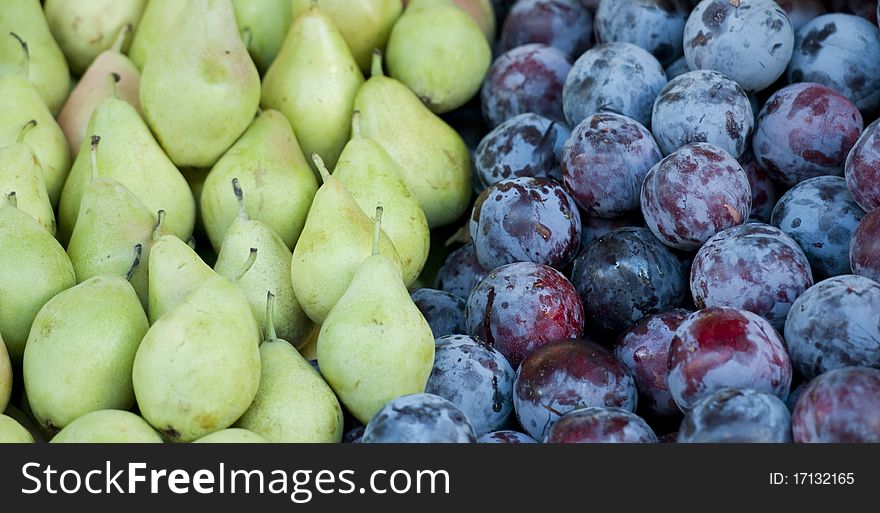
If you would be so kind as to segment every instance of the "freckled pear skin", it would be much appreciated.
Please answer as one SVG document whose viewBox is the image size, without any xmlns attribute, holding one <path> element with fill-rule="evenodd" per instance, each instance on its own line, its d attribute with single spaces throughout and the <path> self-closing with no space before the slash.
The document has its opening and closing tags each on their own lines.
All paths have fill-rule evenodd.
<svg viewBox="0 0 880 513">
<path fill-rule="evenodd" d="M 217 275 L 189 245 L 173 235 L 162 235 L 157 240 L 150 251 L 149 268 L 149 289 L 148 314 L 152 324 L 168 311 L 172 309 L 208 279 Z"/>
<path fill-rule="evenodd" d="M 7 195 L 14 192 L 16 196 L 17 208 L 29 214 L 53 236 L 56 231 L 56 223 L 53 208 L 46 188 L 43 169 L 40 161 L 29 145 L 17 141 L 7 146 L 0 148 L 0 195 Z M 29 122 L 20 130 L 19 139 L 23 139 L 27 132 L 35 126 L 35 122 Z"/>
</svg>

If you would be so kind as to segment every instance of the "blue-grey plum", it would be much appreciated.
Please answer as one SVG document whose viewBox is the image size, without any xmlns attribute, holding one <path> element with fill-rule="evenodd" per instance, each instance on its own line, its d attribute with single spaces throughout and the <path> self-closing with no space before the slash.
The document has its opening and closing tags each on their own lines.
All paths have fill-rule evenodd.
<svg viewBox="0 0 880 513">
<path fill-rule="evenodd" d="M 361 443 L 476 443 L 476 435 L 466 415 L 450 401 L 434 394 L 418 393 L 398 397 L 389 402 L 368 422 L 361 439 Z"/>
<path fill-rule="evenodd" d="M 465 310 L 466 306 L 466 300 L 449 292 L 427 288 L 422 288 L 411 293 L 411 298 L 430 326 L 435 339 L 449 335 L 466 334 Z"/>
<path fill-rule="evenodd" d="M 876 120 L 866 128 L 848 155 L 845 165 L 845 175 L 849 189 L 857 203 L 866 211 L 870 211 L 880 206 L 880 120 Z"/>
<path fill-rule="evenodd" d="M 749 389 L 723 388 L 703 398 L 687 413 L 679 429 L 678 443 L 788 443 L 792 442 L 791 415 L 785 403 L 777 396 Z"/>
<path fill-rule="evenodd" d="M 853 273 L 880 282 L 880 208 L 875 208 L 861 220 L 853 235 L 850 251 L 850 262 Z"/>
<path fill-rule="evenodd" d="M 684 26 L 689 10 L 687 5 L 679 0 L 603 0 L 599 3 L 594 20 L 597 43 L 626 42 L 634 44 L 650 52 L 663 64 L 669 64 L 682 54 L 682 44 Z"/>
<path fill-rule="evenodd" d="M 797 402 L 804 391 L 807 387 L 810 382 L 806 380 L 800 382 L 796 387 L 792 385 L 792 389 L 785 401 L 786 406 L 790 413 L 793 413 Z"/>
<path fill-rule="evenodd" d="M 875 24 L 877 23 L 877 13 L 880 12 L 880 2 L 877 6 L 875 0 L 828 0 L 829 8 L 834 12 L 839 12 L 857 15 Z"/>
<path fill-rule="evenodd" d="M 473 243 L 468 242 L 448 255 L 435 277 L 434 288 L 446 291 L 467 299 L 473 289 L 489 272 L 479 264 Z"/>
<path fill-rule="evenodd" d="M 501 28 L 500 41 L 500 50 L 505 51 L 530 43 L 542 43 L 557 48 L 575 59 L 591 46 L 593 31 L 593 16 L 591 11 L 582 6 L 578 0 L 519 0 L 511 8 Z"/>
<path fill-rule="evenodd" d="M 627 116 L 646 126 L 651 124 L 652 103 L 667 81 L 665 71 L 656 58 L 645 50 L 630 43 L 617 42 L 600 45 L 589 50 L 576 60 L 566 80 L 563 90 L 563 109 L 570 126 L 575 126 L 592 114 L 608 111 Z"/>
<path fill-rule="evenodd" d="M 478 438 L 477 443 L 502 444 L 528 444 L 537 443 L 539 442 L 527 435 L 516 431 L 505 430 L 488 433 Z"/>
<path fill-rule="evenodd" d="M 752 206 L 749 220 L 752 220 L 764 223 L 770 223 L 772 212 L 778 199 L 778 192 L 775 182 L 771 179 L 767 173 L 756 161 L 752 152 L 748 149 L 738 160 L 746 174 L 749 182 L 752 195 Z"/>
<path fill-rule="evenodd" d="M 816 17 L 826 13 L 827 9 L 822 0 L 776 0 L 776 3 L 780 5 L 786 13 L 791 23 L 793 30 L 796 32 L 805 24 Z"/>
<path fill-rule="evenodd" d="M 544 443 L 659 443 L 658 438 L 648 424 L 640 417 L 629 411 L 618 408 L 590 407 L 571 411 L 561 418 L 552 426 L 547 435 Z"/>
<path fill-rule="evenodd" d="M 687 72 L 691 71 L 687 63 L 686 59 L 683 55 L 665 67 L 665 72 L 668 80 L 672 81 L 671 80 Z"/>
<path fill-rule="evenodd" d="M 829 371 L 811 381 L 797 403 L 793 415 L 793 438 L 795 443 L 880 443 L 880 370 L 863 367 L 849 367 Z"/>
</svg>

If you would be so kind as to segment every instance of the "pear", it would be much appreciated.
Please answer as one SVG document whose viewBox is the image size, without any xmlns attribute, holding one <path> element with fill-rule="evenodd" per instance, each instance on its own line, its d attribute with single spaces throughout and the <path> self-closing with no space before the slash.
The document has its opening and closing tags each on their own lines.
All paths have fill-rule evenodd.
<svg viewBox="0 0 880 513">
<path fill-rule="evenodd" d="M 187 0 L 149 0 L 134 33 L 128 54 L 131 60 L 139 69 L 143 69 L 148 54 L 164 39 L 166 34 L 186 5 Z"/>
<path fill-rule="evenodd" d="M 323 183 L 316 194 L 310 209 L 303 232 L 293 252 L 291 268 L 291 279 L 294 291 L 301 306 L 310 319 L 319 324 L 323 323 L 331 308 L 345 292 L 362 261 L 371 254 L 373 224 L 341 181 L 330 175 L 319 155 L 312 156 L 322 175 Z M 398 254 L 387 234 L 380 232 L 381 250 L 394 264 L 401 274 L 402 268 Z"/>
<path fill-rule="evenodd" d="M 473 18 L 483 33 L 490 45 L 494 43 L 496 34 L 496 15 L 492 0 L 453 0 L 453 3 Z"/>
<path fill-rule="evenodd" d="M 298 348 L 298 351 L 305 360 L 309 361 L 317 361 L 317 340 L 319 332 L 319 326 L 315 325 L 317 329 L 313 329 L 307 340 L 303 346 Z"/>
<path fill-rule="evenodd" d="M 363 72 L 369 71 L 372 51 L 377 48 L 384 49 L 393 26 L 402 13 L 402 4 L 400 0 L 292 0 L 294 18 L 306 12 L 315 1 L 323 13 L 329 16 L 344 38 L 351 52 Z"/>
<path fill-rule="evenodd" d="M 15 194 L 0 195 L 0 334 L 5 342 L 12 362 L 16 364 L 21 362 L 25 346 L 33 320 L 42 306 L 58 293 L 76 284 L 74 269 L 64 249 L 52 235 L 32 217 L 15 207 Z"/>
<path fill-rule="evenodd" d="M 226 232 L 238 216 L 239 206 L 237 199 L 231 192 L 229 184 L 233 178 L 238 178 L 242 188 L 248 192 L 244 202 L 249 218 L 264 222 L 276 232 L 290 249 L 294 248 L 303 228 L 309 208 L 318 186 L 317 180 L 305 159 L 289 123 L 283 114 L 273 109 L 261 112 L 242 136 L 215 165 L 205 179 L 200 198 L 201 215 L 209 238 L 215 250 L 219 250 Z"/>
<path fill-rule="evenodd" d="M 25 349 L 23 364 L 23 376 L 32 412 L 40 425 L 50 432 L 64 427 L 77 418 L 92 411 L 108 409 L 128 409 L 135 405 L 131 374 L 135 353 L 149 326 L 146 315 L 133 288 L 124 278 L 113 275 L 101 275 L 89 279 L 55 296 L 37 313 Z"/>
<path fill-rule="evenodd" d="M 51 31 L 62 50 L 73 73 L 78 76 L 84 72 L 99 54 L 112 46 L 117 35 L 125 25 L 136 26 L 148 0 L 80 0 L 73 2 L 66 0 L 45 0 L 44 5 L 45 16 Z M 122 50 L 126 50 L 128 45 L 123 45 Z"/>
<path fill-rule="evenodd" d="M 457 132 L 429 110 L 412 91 L 395 79 L 383 76 L 382 71 L 381 53 L 375 52 L 372 76 L 359 91 L 355 101 L 355 109 L 361 113 L 360 124 L 362 135 L 379 143 L 391 156 L 403 172 L 402 178 L 423 209 L 431 228 L 451 223 L 460 218 L 468 206 L 471 196 L 472 165 L 469 150 Z"/>
<path fill-rule="evenodd" d="M 413 0 L 395 25 L 389 37 L 386 52 L 387 64 L 390 75 L 407 86 L 435 113 L 445 113 L 464 105 L 478 92 L 492 62 L 492 51 L 482 31 L 473 18 L 453 4 L 451 0 Z"/>
<path fill-rule="evenodd" d="M 16 142 L 0 149 L 0 194 L 7 195 L 12 192 L 16 193 L 17 205 L 20 210 L 29 214 L 53 236 L 56 230 L 56 225 L 54 213 L 48 194 L 43 176 L 42 165 L 30 146 L 22 142 L 28 131 L 38 124 L 32 119 L 20 131 Z"/>
<path fill-rule="evenodd" d="M 266 439 L 259 435 L 251 431 L 245 429 L 233 428 L 229 428 L 212 433 L 193 441 L 193 443 L 232 443 L 236 444 L 243 443 L 268 443 Z"/>
<path fill-rule="evenodd" d="M 220 276 L 210 278 L 175 307 L 157 320 L 145 335 L 135 358 L 133 373 L 134 390 L 141 414 L 171 442 L 188 442 L 232 425 L 250 405 L 256 394 L 260 379 L 259 330 L 246 296 L 232 281 Z"/>
<path fill-rule="evenodd" d="M 34 441 L 33 437 L 27 429 L 20 424 L 14 419 L 4 414 L 0 413 L 0 444 L 19 443 L 33 443 Z"/>
<path fill-rule="evenodd" d="M 177 166 L 211 167 L 246 129 L 256 113 L 260 99 L 260 77 L 240 37 L 230 0 L 190 0 L 163 39 L 149 55 L 143 69 L 140 94 L 141 104 L 146 120 L 162 147 Z"/>
<path fill-rule="evenodd" d="M 36 121 L 36 126 L 27 132 L 22 141 L 31 147 L 41 163 L 48 194 L 53 205 L 57 203 L 70 166 L 70 154 L 64 134 L 36 88 L 26 77 L 30 66 L 28 56 L 28 46 L 14 34 L 10 36 L 0 33 L 0 44 L 9 41 L 14 42 L 23 56 L 22 68 L 19 73 L 9 73 L 0 75 L 0 110 L 3 114 L 0 118 L 0 146 L 6 146 L 17 141 L 23 126 L 29 122 Z"/>
<path fill-rule="evenodd" d="M 100 177 L 116 180 L 133 193 L 153 213 L 163 209 L 166 213 L 165 228 L 182 239 L 190 238 L 194 227 L 196 212 L 195 200 L 185 179 L 159 146 L 134 106 L 116 96 L 114 80 L 108 75 L 104 82 L 111 95 L 102 101 L 94 111 L 86 132 L 87 137 L 82 144 L 62 193 L 58 214 L 59 234 L 62 241 L 69 239 L 77 222 L 85 189 L 92 180 L 91 157 L 91 136 L 99 136 L 101 141 L 101 158 L 98 164 Z"/>
<path fill-rule="evenodd" d="M 53 115 L 58 112 L 70 91 L 71 83 L 70 74 L 66 60 L 48 25 L 39 0 L 0 0 L 0 75 L 15 74 L 21 69 L 23 58 L 20 44 L 6 36 L 12 32 L 16 33 L 19 39 L 26 42 L 29 55 L 25 60 L 27 71 L 24 76 L 33 84 L 45 104 Z M 9 111 L 5 109 L 0 109 L 6 116 Z"/>
<path fill-rule="evenodd" d="M 248 297 L 254 315 L 260 325 L 266 324 L 265 296 L 269 292 L 278 298 L 278 308 L 274 309 L 273 324 L 278 327 L 279 334 L 296 346 L 303 345 L 312 330 L 312 323 L 299 305 L 291 283 L 291 271 L 292 254 L 281 238 L 266 224 L 258 220 L 249 219 L 244 207 L 244 195 L 237 179 L 233 179 L 230 194 L 237 198 L 240 205 L 240 215 L 226 233 L 213 270 L 235 281 Z M 257 255 L 252 265 L 247 265 L 255 250 Z M 249 269 L 239 277 L 242 268 Z"/>
<path fill-rule="evenodd" d="M 29 433 L 32 440 L 36 443 L 43 443 L 48 442 L 48 438 L 45 432 L 34 423 L 33 419 L 15 406 L 11 404 L 7 406 L 4 414 L 15 421 Z M 22 398 L 25 399 L 26 394 L 23 391 Z"/>
<path fill-rule="evenodd" d="M 139 91 L 140 71 L 122 52 L 121 47 L 127 35 L 131 32 L 132 25 L 125 25 L 120 31 L 112 47 L 99 54 L 85 72 L 67 99 L 58 116 L 58 122 L 67 139 L 71 155 L 76 155 L 86 137 L 87 128 L 95 108 L 115 90 L 116 96 L 134 106 L 140 113 Z M 116 86 L 111 90 L 107 85 L 107 76 L 113 76 Z"/>
<path fill-rule="evenodd" d="M 232 0 L 238 26 L 250 54 L 258 69 L 263 73 L 267 70 L 278 54 L 286 34 L 292 23 L 292 10 L 290 0 Z"/>
<path fill-rule="evenodd" d="M 332 390 L 317 371 L 286 341 L 277 337 L 273 321 L 275 298 L 271 291 L 268 296 L 265 317 L 267 321 L 265 339 L 260 347 L 261 365 L 261 375 L 259 388 L 253 403 L 239 420 L 237 426 L 253 431 L 273 443 L 337 443 L 341 441 L 343 426 L 343 414 L 337 398 Z"/>
<path fill-rule="evenodd" d="M 148 264 L 150 251 L 155 240 L 165 232 L 164 211 L 152 212 L 128 189 L 118 181 L 101 177 L 97 160 L 97 148 L 100 136 L 93 136 L 90 152 L 93 178 L 86 188 L 82 196 L 80 212 L 67 249 L 79 283 L 99 274 L 112 274 L 125 277 L 130 281 L 144 306 L 148 305 Z"/>
<path fill-rule="evenodd" d="M 386 151 L 376 142 L 362 137 L 360 132 L 359 113 L 355 112 L 352 118 L 352 138 L 346 146 L 332 174 L 346 186 L 365 213 L 374 211 L 376 205 L 381 205 L 387 210 L 383 220 L 382 229 L 392 241 L 399 255 L 403 270 L 404 283 L 408 286 L 414 282 L 419 275 L 428 257 L 430 241 L 430 233 L 424 212 L 401 178 L 402 171 Z"/>
<path fill-rule="evenodd" d="M 5 411 L 10 399 L 13 385 L 13 377 L 11 364 L 8 352 L 1 336 L 0 337 L 0 412 Z"/>
<path fill-rule="evenodd" d="M 318 361 L 324 377 L 350 412 L 365 425 L 388 401 L 402 395 L 423 392 L 432 369 L 434 358 L 434 338 L 430 327 L 412 300 L 392 260 L 380 252 L 378 241 L 380 229 L 381 209 L 377 212 L 373 254 L 361 263 L 348 288 L 327 316 L 320 329 L 317 346 Z"/>
<path fill-rule="evenodd" d="M 49 443 L 98 443 L 102 444 L 111 443 L 163 443 L 162 438 L 146 421 L 137 415 L 127 411 L 108 409 L 88 413 L 76 419 L 63 429 L 51 439 Z"/>
<path fill-rule="evenodd" d="M 151 248 L 148 273 L 149 292 L 148 310 L 149 318 L 151 325 L 168 311 L 172 309 L 186 297 L 208 279 L 217 275 L 187 243 L 172 235 L 161 235 Z"/>
<path fill-rule="evenodd" d="M 319 10 L 316 4 L 295 20 L 276 59 L 265 75 L 263 82 L 261 104 L 265 108 L 277 109 L 287 117 L 305 154 L 318 153 L 324 158 L 329 167 L 333 167 L 348 138 L 353 102 L 358 90 L 364 82 L 363 74 L 351 54 L 343 38 L 330 19 Z"/>
</svg>

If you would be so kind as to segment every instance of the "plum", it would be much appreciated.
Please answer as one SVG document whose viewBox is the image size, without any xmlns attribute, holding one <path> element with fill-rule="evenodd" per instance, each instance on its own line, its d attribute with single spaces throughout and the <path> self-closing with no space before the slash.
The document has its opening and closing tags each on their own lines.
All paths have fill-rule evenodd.
<svg viewBox="0 0 880 513">
<path fill-rule="evenodd" d="M 751 213 L 748 219 L 764 223 L 769 223 L 773 209 L 778 199 L 778 195 L 776 185 L 766 172 L 756 161 L 752 152 L 748 150 L 738 159 L 748 178 L 751 190 L 752 204 Z"/>
<path fill-rule="evenodd" d="M 687 5 L 679 0 L 605 0 L 599 3 L 594 22 L 597 43 L 626 42 L 634 44 L 650 52 L 664 65 L 670 63 L 683 54 L 682 42 L 684 26 L 689 10 Z"/>
<path fill-rule="evenodd" d="M 750 141 L 754 124 L 754 113 L 748 96 L 740 85 L 715 71 L 699 70 L 688 72 L 671 79 L 654 99 L 652 122 L 652 133 L 666 156 L 689 143 L 700 142 L 717 145 L 737 159 L 744 153 Z"/>
<path fill-rule="evenodd" d="M 592 45 L 593 15 L 576 0 L 519 0 L 511 8 L 503 24 L 500 39 L 500 50 L 505 51 L 530 43 L 542 43 L 557 48 L 575 59 Z"/>
<path fill-rule="evenodd" d="M 880 208 L 875 208 L 862 219 L 853 235 L 850 251 L 850 262 L 853 273 L 880 282 Z"/>
<path fill-rule="evenodd" d="M 517 115 L 529 112 L 564 123 L 565 119 L 562 104 L 562 92 L 564 83 L 572 65 L 568 56 L 560 50 L 546 45 L 534 43 L 516 47 L 504 53 L 495 60 L 490 69 L 481 90 L 481 105 L 484 118 L 490 127 L 494 127 Z"/>
<path fill-rule="evenodd" d="M 561 416 L 574 409 L 592 406 L 612 406 L 634 411 L 637 404 L 637 393 L 634 380 L 622 363 L 607 349 L 593 341 L 585 339 L 571 339 L 558 341 L 538 348 L 524 359 L 516 374 L 513 396 L 515 411 L 521 425 L 529 435 L 538 440 L 543 440 L 549 428 Z"/>
<path fill-rule="evenodd" d="M 748 389 L 723 388 L 703 398 L 687 413 L 680 427 L 678 438 L 678 443 L 790 443 L 792 439 L 791 415 L 785 403 L 777 396 Z"/>
<path fill-rule="evenodd" d="M 619 228 L 628 227 L 644 227 L 645 223 L 640 211 L 633 211 L 625 215 L 612 218 L 606 218 L 590 216 L 582 216 L 582 226 L 581 249 L 582 253 L 593 242 L 599 238 Z"/>
<path fill-rule="evenodd" d="M 826 6 L 822 2 L 822 0 L 776 0 L 776 3 L 780 5 L 786 13 L 794 31 L 797 32 L 801 27 L 814 18 L 827 12 Z"/>
<path fill-rule="evenodd" d="M 467 299 L 475 286 L 484 278 L 488 271 L 480 265 L 476 257 L 476 252 L 472 242 L 468 242 L 448 255 L 435 277 L 434 288 L 446 291 Z"/>
<path fill-rule="evenodd" d="M 840 12 L 854 14 L 876 24 L 878 19 L 878 12 L 880 12 L 880 4 L 874 0 L 829 0 L 829 7 L 835 12 Z"/>
<path fill-rule="evenodd" d="M 434 394 L 417 393 L 399 397 L 389 402 L 371 418 L 365 429 L 360 443 L 476 443 L 476 435 L 465 414 L 451 402 Z"/>
<path fill-rule="evenodd" d="M 811 381 L 796 404 L 792 417 L 793 421 L 793 439 L 797 443 L 880 443 L 880 370 L 863 367 L 849 367 L 828 371 Z"/>
<path fill-rule="evenodd" d="M 361 443 L 362 437 L 366 426 L 362 425 L 359 425 L 347 431 L 343 434 L 342 443 Z"/>
<path fill-rule="evenodd" d="M 658 438 L 648 424 L 641 418 L 629 411 L 618 408 L 591 407 L 574 410 L 564 415 L 550 429 L 544 443 L 659 443 Z"/>
<path fill-rule="evenodd" d="M 575 127 L 563 148 L 561 161 L 563 182 L 585 214 L 602 217 L 616 217 L 639 208 L 639 196 L 642 182 L 649 169 L 662 159 L 662 155 L 651 133 L 642 125 L 633 119 L 615 113 L 598 113 L 588 117 Z"/>
<path fill-rule="evenodd" d="M 502 430 L 489 433 L 479 437 L 476 443 L 505 444 L 530 444 L 537 443 L 539 442 L 527 435 L 516 431 L 506 430 Z"/>
<path fill-rule="evenodd" d="M 449 335 L 466 333 L 465 311 L 467 303 L 464 299 L 449 292 L 435 289 L 421 288 L 411 293 L 411 298 L 429 324 L 435 339 Z"/>
<path fill-rule="evenodd" d="M 835 13 L 818 16 L 806 24 L 797 32 L 794 50 L 787 74 L 789 82 L 816 82 L 835 89 L 846 97 L 862 111 L 869 111 L 880 107 L 880 66 L 865 64 L 880 62 L 880 29 L 865 19 L 855 15 Z"/>
<path fill-rule="evenodd" d="M 478 338 L 502 353 L 515 369 L 530 352 L 539 347 L 557 340 L 581 337 L 584 321 L 584 309 L 576 289 L 560 272 L 548 266 L 529 262 L 521 262 L 506 265 L 493 270 L 475 287 L 468 300 L 466 316 L 469 334 Z"/>
<path fill-rule="evenodd" d="M 785 401 L 786 406 L 789 412 L 793 413 L 795 407 L 797 402 L 809 383 L 809 381 L 801 381 L 796 387 L 792 387 L 792 389 Z"/>
<path fill-rule="evenodd" d="M 691 71 L 687 63 L 686 59 L 683 55 L 665 67 L 665 72 L 668 80 L 672 81 L 671 80 L 683 74 L 687 73 Z"/>
<path fill-rule="evenodd" d="M 679 149 L 662 160 L 649 170 L 642 185 L 640 204 L 646 224 L 660 241 L 676 249 L 687 250 L 697 249 L 707 240 L 720 231 L 742 224 L 751 213 L 751 191 L 747 175 L 734 157 L 720 147 L 705 143 L 691 143 Z"/>
<path fill-rule="evenodd" d="M 693 408 L 699 400 L 723 388 L 747 388 L 772 394 L 784 399 L 788 394 L 792 376 L 792 366 L 783 341 L 767 320 L 751 312 L 729 307 L 702 309 L 690 315 L 677 329 L 670 348 L 668 386 L 677 406 L 686 412 Z"/>
<path fill-rule="evenodd" d="M 599 45 L 589 50 L 576 60 L 566 80 L 563 90 L 563 109 L 570 126 L 576 126 L 587 117 L 598 112 L 608 111 L 627 116 L 646 126 L 651 122 L 652 106 L 655 98 L 667 82 L 665 71 L 656 58 L 642 48 L 629 43 L 618 42 Z"/>
<path fill-rule="evenodd" d="M 844 168 L 847 184 L 856 202 L 866 211 L 870 211 L 880 206 L 880 120 L 876 120 L 866 128 L 847 156 Z"/>
<path fill-rule="evenodd" d="M 863 128 L 863 119 L 858 109 L 845 97 L 833 89 L 820 84 L 810 83 L 796 83 L 777 90 L 765 103 L 758 116 L 752 143 L 754 154 L 758 163 L 775 180 L 785 185 L 792 186 L 807 179 L 825 175 L 842 175 L 845 161 L 850 150 L 858 139 Z"/>
</svg>

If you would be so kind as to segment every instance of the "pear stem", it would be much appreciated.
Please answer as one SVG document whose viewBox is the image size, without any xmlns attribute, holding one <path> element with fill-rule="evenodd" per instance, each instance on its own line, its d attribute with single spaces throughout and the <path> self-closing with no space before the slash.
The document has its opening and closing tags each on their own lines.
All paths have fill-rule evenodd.
<svg viewBox="0 0 880 513">
<path fill-rule="evenodd" d="M 266 317 L 266 332 L 265 341 L 272 341 L 277 340 L 277 336 L 274 321 L 275 301 L 276 299 L 275 294 L 268 290 L 267 294 Z"/>
<path fill-rule="evenodd" d="M 116 84 L 121 80 L 121 76 L 114 72 L 107 75 L 108 93 L 110 98 L 118 98 L 118 96 L 116 88 Z"/>
<path fill-rule="evenodd" d="M 231 180 L 233 191 L 239 206 L 238 217 L 243 220 L 248 220 L 249 217 L 245 208 L 243 193 L 242 188 L 241 190 L 239 179 L 236 177 Z"/>
<path fill-rule="evenodd" d="M 374 220 L 373 243 L 372 251 L 372 255 L 380 255 L 380 246 L 381 224 L 382 217 L 384 209 L 381 205 L 376 207 L 376 212 Z"/>
<path fill-rule="evenodd" d="M 161 230 L 164 224 L 166 213 L 164 209 L 157 210 L 157 221 L 153 229 L 152 238 L 155 242 L 161 235 Z"/>
<path fill-rule="evenodd" d="M 139 265 L 141 260 L 143 249 L 142 244 L 137 244 L 134 249 L 135 252 L 135 256 L 131 265 L 125 276 L 126 281 L 130 281 L 136 269 Z"/>
<path fill-rule="evenodd" d="M 12 191 L 5 195 L 4 194 L 4 199 L 12 206 L 16 208 L 17 208 L 17 195 L 15 191 Z"/>
<path fill-rule="evenodd" d="M 374 49 L 372 54 L 371 69 L 371 77 L 379 77 L 384 76 L 383 67 L 383 51 L 377 48 Z"/>
<path fill-rule="evenodd" d="M 243 265 L 241 270 L 237 276 L 235 281 L 238 282 L 244 277 L 254 264 L 256 260 L 257 256 L 257 248 L 251 247 L 249 253 L 248 257 Z"/>
<path fill-rule="evenodd" d="M 360 122 L 361 114 L 359 110 L 354 110 L 352 114 L 351 123 L 351 139 L 362 139 Z"/>
<path fill-rule="evenodd" d="M 29 61 L 30 57 L 29 52 L 29 48 L 27 42 L 14 32 L 8 33 L 17 40 L 21 47 L 23 52 L 23 58 L 20 70 L 23 77 L 28 77 L 29 73 Z"/>
<path fill-rule="evenodd" d="M 26 135 L 29 130 L 34 127 L 39 123 L 34 119 L 32 119 L 25 124 L 22 128 L 17 137 L 16 142 L 19 143 L 23 143 Z"/>
<path fill-rule="evenodd" d="M 323 183 L 327 183 L 331 176 L 329 171 L 326 166 L 322 158 L 316 153 L 312 153 L 312 159 L 320 174 L 322 179 Z"/>
<path fill-rule="evenodd" d="M 122 53 L 122 47 L 126 38 L 127 38 L 133 28 L 131 23 L 127 23 L 122 27 L 118 33 L 116 38 L 110 49 L 116 53 Z"/>
<path fill-rule="evenodd" d="M 91 174 L 91 179 L 94 180 L 100 178 L 97 159 L 97 149 L 102 137 L 98 135 L 92 135 L 91 138 L 90 152 Z"/>
</svg>

